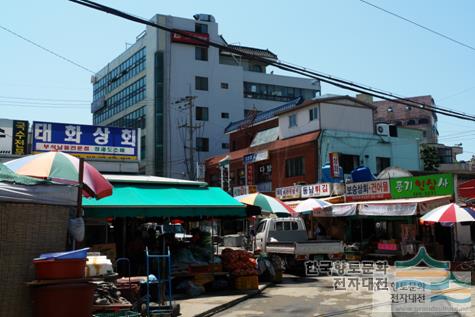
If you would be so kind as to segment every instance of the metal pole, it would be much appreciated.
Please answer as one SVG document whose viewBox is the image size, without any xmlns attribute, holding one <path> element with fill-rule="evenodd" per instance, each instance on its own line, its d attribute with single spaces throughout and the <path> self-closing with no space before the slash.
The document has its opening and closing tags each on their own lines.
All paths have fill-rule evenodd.
<svg viewBox="0 0 475 317">
<path fill-rule="evenodd" d="M 195 176 L 194 169 L 193 140 L 193 97 L 189 95 L 189 105 L 188 103 L 189 109 L 189 147 L 190 167 L 190 180 L 193 180 Z"/>
<path fill-rule="evenodd" d="M 83 184 L 84 164 L 84 158 L 79 158 L 79 174 L 78 185 L 77 204 L 77 209 L 76 216 L 78 217 L 82 216 L 82 198 Z"/>
</svg>

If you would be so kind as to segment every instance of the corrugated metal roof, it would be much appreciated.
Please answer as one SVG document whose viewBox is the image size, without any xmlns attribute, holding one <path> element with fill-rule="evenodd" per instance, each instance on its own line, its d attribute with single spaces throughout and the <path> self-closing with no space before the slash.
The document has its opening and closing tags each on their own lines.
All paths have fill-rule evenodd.
<svg viewBox="0 0 475 317">
<path fill-rule="evenodd" d="M 225 134 L 242 128 L 246 126 L 253 125 L 270 119 L 276 116 L 277 113 L 289 109 L 291 109 L 303 102 L 304 99 L 301 97 L 292 100 L 284 104 L 269 110 L 258 113 L 253 120 L 248 119 L 248 118 L 230 123 L 225 129 Z"/>
</svg>

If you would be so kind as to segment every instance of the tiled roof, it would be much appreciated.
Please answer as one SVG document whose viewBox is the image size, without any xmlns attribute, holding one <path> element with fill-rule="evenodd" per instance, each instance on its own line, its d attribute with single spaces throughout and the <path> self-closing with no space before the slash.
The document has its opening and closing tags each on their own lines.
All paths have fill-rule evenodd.
<svg viewBox="0 0 475 317">
<path fill-rule="evenodd" d="M 230 158 L 230 161 L 241 159 L 246 155 L 251 153 L 255 153 L 261 151 L 274 151 L 311 142 L 318 138 L 320 131 L 315 131 L 306 134 L 286 139 L 280 140 L 254 147 L 250 147 L 231 152 L 227 154 Z M 216 157 L 211 158 L 207 161 L 208 165 L 216 164 L 226 156 L 221 155 Z"/>
<path fill-rule="evenodd" d="M 304 101 L 302 97 L 297 98 L 292 100 L 284 104 L 269 110 L 258 113 L 252 121 L 248 118 L 234 122 L 231 122 L 225 129 L 225 134 L 239 129 L 245 126 L 250 125 L 256 124 L 270 119 L 276 116 L 277 113 L 288 109 L 292 109 Z"/>
<path fill-rule="evenodd" d="M 261 49 L 236 45 L 230 45 L 228 44 L 227 46 L 232 49 L 236 50 L 245 54 L 272 59 L 276 60 L 278 59 L 277 55 L 273 53 L 267 49 Z"/>
<path fill-rule="evenodd" d="M 362 105 L 368 107 L 375 110 L 375 106 L 372 105 L 358 99 L 354 97 L 346 95 L 341 95 L 325 94 L 327 95 L 318 96 L 312 99 L 308 100 L 306 100 L 302 103 L 292 109 L 284 109 L 275 113 L 278 115 L 295 110 L 319 103 L 326 103 L 334 101 L 343 100 L 348 100 Z"/>
</svg>

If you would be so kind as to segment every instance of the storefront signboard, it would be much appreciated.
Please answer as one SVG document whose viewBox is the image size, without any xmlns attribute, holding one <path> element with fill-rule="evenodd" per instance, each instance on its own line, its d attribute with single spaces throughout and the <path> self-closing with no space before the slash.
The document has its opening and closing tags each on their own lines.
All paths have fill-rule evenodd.
<svg viewBox="0 0 475 317">
<path fill-rule="evenodd" d="M 249 164 L 261 161 L 266 160 L 268 159 L 269 155 L 268 151 L 263 151 L 259 152 L 253 153 L 248 154 L 243 157 L 243 163 L 245 164 Z"/>
<path fill-rule="evenodd" d="M 233 196 L 235 197 L 237 196 L 250 194 L 258 192 L 257 191 L 257 189 L 255 185 L 248 185 L 246 186 L 241 186 L 233 187 Z"/>
<path fill-rule="evenodd" d="M 17 155 L 23 155 L 27 154 L 28 126 L 28 121 L 18 120 L 0 119 L 0 154 Z"/>
<path fill-rule="evenodd" d="M 277 187 L 275 192 L 277 198 L 282 200 L 291 199 L 297 199 L 301 197 L 301 186 L 299 185 L 294 185 L 296 186 L 291 186 L 278 188 Z"/>
<path fill-rule="evenodd" d="M 452 174 L 434 174 L 430 175 L 411 177 L 395 178 L 390 180 L 391 188 L 391 195 L 393 199 L 406 198 L 421 197 L 438 196 L 453 195 L 454 191 L 453 176 Z"/>
<path fill-rule="evenodd" d="M 197 38 L 197 39 L 191 38 L 175 32 L 172 32 L 171 41 L 177 43 L 181 43 L 194 45 L 203 46 L 209 46 L 208 42 L 209 40 L 209 34 L 205 33 L 199 33 L 182 30 L 175 30 L 185 34 Z"/>
<path fill-rule="evenodd" d="M 390 184 L 389 180 L 379 180 L 377 181 L 350 183 L 346 184 L 346 201 L 349 202 L 356 201 L 375 200 L 390 199 L 391 197 Z"/>
<path fill-rule="evenodd" d="M 329 152 L 330 168 L 330 176 L 333 178 L 337 178 L 341 177 L 340 173 L 339 154 L 340 153 L 334 152 L 330 153 Z"/>
<path fill-rule="evenodd" d="M 330 196 L 331 194 L 331 184 L 329 183 L 316 183 L 318 184 L 306 185 L 301 186 L 301 198 L 320 197 Z"/>
<path fill-rule="evenodd" d="M 140 160 L 139 154 L 140 144 L 140 129 L 135 129 L 97 126 L 73 124 L 42 122 L 33 122 L 32 134 L 33 138 L 32 147 L 32 152 L 36 153 L 52 151 L 62 151 L 79 157 L 90 158 L 114 159 L 127 160 Z"/>
</svg>

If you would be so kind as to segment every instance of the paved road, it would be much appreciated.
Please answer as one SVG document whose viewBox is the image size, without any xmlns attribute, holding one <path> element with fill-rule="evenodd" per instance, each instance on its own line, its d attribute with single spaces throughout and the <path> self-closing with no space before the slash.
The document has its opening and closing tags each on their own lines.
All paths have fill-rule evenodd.
<svg viewBox="0 0 475 317">
<path fill-rule="evenodd" d="M 252 298 L 216 315 L 221 317 L 268 316 L 276 317 L 285 316 L 291 316 L 298 317 L 302 316 L 325 317 L 338 316 L 336 317 L 359 316 L 375 316 L 380 317 L 397 316 L 475 316 L 470 313 L 461 315 L 449 313 L 438 314 L 430 313 L 423 314 L 395 313 L 391 313 L 390 298 L 380 298 L 381 304 L 373 306 L 373 293 L 366 291 L 335 291 L 333 287 L 333 280 L 331 277 L 317 278 L 316 277 L 306 278 L 289 275 L 284 275 L 284 279 L 282 284 L 269 287 L 259 296 Z"/>
</svg>

